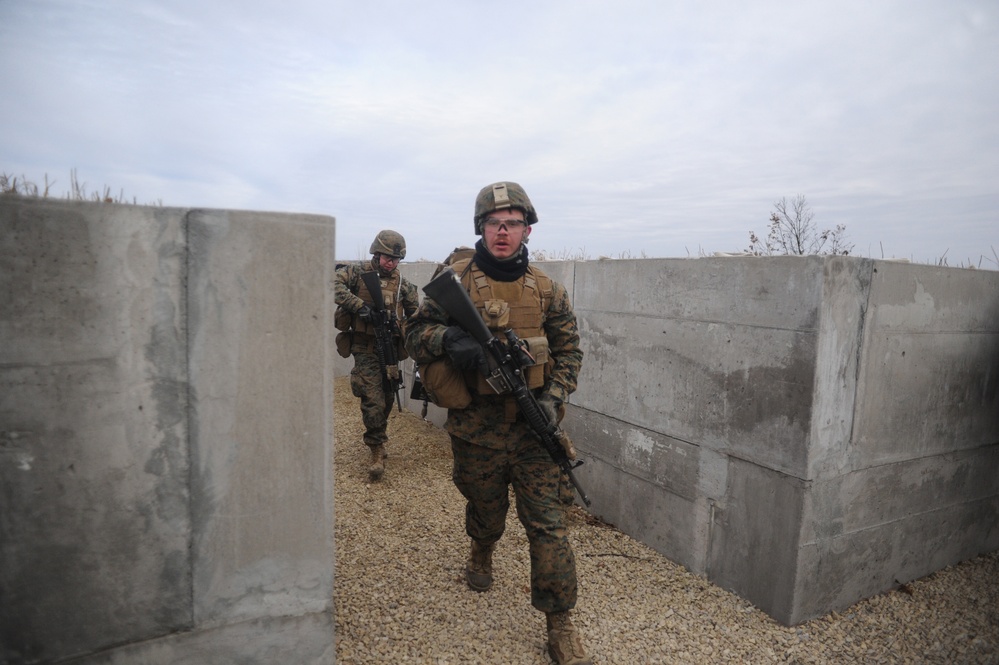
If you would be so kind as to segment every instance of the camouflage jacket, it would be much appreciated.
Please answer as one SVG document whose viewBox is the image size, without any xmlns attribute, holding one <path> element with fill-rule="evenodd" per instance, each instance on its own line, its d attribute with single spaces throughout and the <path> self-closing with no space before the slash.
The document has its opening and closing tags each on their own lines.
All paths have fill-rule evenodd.
<svg viewBox="0 0 999 665">
<path fill-rule="evenodd" d="M 377 263 L 372 262 L 357 262 L 338 264 L 335 274 L 334 285 L 334 302 L 340 307 L 352 313 L 356 313 L 365 303 L 358 295 L 361 285 L 361 274 L 373 270 L 377 270 Z M 400 284 L 400 291 L 398 298 L 404 320 L 410 317 L 416 312 L 419 305 L 419 299 L 416 286 L 399 274 Z M 393 278 L 399 272 L 397 267 L 393 272 Z M 394 293 L 391 301 L 395 301 Z"/>
<path fill-rule="evenodd" d="M 553 281 L 553 296 L 544 314 L 543 328 L 549 343 L 549 352 L 555 362 L 546 384 L 535 393 L 546 392 L 563 401 L 575 390 L 583 356 L 576 320 L 565 286 Z M 485 447 L 503 449 L 515 444 L 515 440 L 527 434 L 527 424 L 521 419 L 511 423 L 506 416 L 504 400 L 512 398 L 474 394 L 471 404 L 463 409 L 450 409 L 444 427 L 450 434 Z M 422 366 L 444 356 L 443 335 L 448 325 L 454 325 L 444 310 L 430 298 L 424 298 L 423 303 L 406 325 L 406 350 Z"/>
<path fill-rule="evenodd" d="M 338 264 L 333 285 L 333 299 L 339 307 L 354 315 L 365 304 L 363 299 L 357 295 L 361 290 L 361 273 L 379 269 L 373 258 L 369 263 L 361 262 Z M 420 303 L 420 299 L 414 284 L 400 274 L 397 267 L 392 273 L 391 278 L 399 277 L 398 308 L 399 323 L 404 329 L 406 321 L 416 310 Z M 351 346 L 354 352 L 362 351 L 371 345 L 371 340 L 355 338 Z M 385 297 L 386 302 L 396 302 L 396 293 Z M 354 323 L 358 325 L 358 319 L 354 316 Z"/>
</svg>

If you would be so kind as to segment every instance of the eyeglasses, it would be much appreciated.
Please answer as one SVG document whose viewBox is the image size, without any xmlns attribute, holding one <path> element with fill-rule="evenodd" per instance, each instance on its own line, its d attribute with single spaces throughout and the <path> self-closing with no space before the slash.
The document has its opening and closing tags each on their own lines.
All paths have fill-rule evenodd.
<svg viewBox="0 0 999 665">
<path fill-rule="evenodd" d="M 511 219 L 506 219 L 488 218 L 483 221 L 483 226 L 491 230 L 497 230 L 502 225 L 506 225 L 508 229 L 521 229 L 526 227 L 527 223 L 523 220 Z"/>
</svg>

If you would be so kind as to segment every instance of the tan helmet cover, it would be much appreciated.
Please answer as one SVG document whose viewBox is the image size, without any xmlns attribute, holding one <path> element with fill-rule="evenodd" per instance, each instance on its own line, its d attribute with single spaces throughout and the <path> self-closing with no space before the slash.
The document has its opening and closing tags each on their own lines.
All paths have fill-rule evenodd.
<svg viewBox="0 0 999 665">
<path fill-rule="evenodd" d="M 405 258 L 406 252 L 406 245 L 405 240 L 401 234 L 391 230 L 382 230 L 376 236 L 371 245 L 370 254 L 382 254 L 400 259 Z"/>
<path fill-rule="evenodd" d="M 538 222 L 538 216 L 531 202 L 522 186 L 517 183 L 505 181 L 488 185 L 480 190 L 475 203 L 474 220 L 475 234 L 481 235 L 481 223 L 483 219 L 496 210 L 509 209 L 519 209 L 524 213 L 527 224 L 532 225 Z"/>
</svg>

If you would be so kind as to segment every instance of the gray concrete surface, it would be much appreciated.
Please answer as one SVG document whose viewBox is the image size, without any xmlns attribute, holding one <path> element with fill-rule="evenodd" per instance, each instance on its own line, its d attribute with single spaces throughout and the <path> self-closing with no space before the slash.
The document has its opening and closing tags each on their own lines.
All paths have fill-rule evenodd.
<svg viewBox="0 0 999 665">
<path fill-rule="evenodd" d="M 332 268 L 334 221 L 318 216 L 156 208 L 0 197 L 0 566 L 0 662 L 275 662 L 274 653 L 296 662 L 332 661 L 333 502 L 330 295 L 326 287 Z"/>
<path fill-rule="evenodd" d="M 842 257 L 729 257 L 543 263 L 572 293 L 585 355 L 578 391 L 571 397 L 566 427 L 587 462 L 576 473 L 594 502 L 590 511 L 709 580 L 744 597 L 781 622 L 795 625 L 999 546 L 999 273 Z M 429 277 L 426 265 L 413 264 L 403 269 L 421 287 Z M 444 412 L 431 406 L 428 419 L 442 424 Z"/>
<path fill-rule="evenodd" d="M 330 662 L 333 657 L 332 375 L 351 368 L 332 348 L 333 219 L 321 216 L 155 208 L 1 197 L 0 216 L 0 662 Z M 593 500 L 592 512 L 695 572 L 743 596 L 784 624 L 797 623 L 999 546 L 999 273 L 837 257 L 748 257 L 545 263 L 544 267 L 568 288 L 575 304 L 586 358 L 566 425 L 587 462 L 577 473 Z M 421 287 L 429 279 L 433 264 L 404 264 L 403 271 Z M 445 413 L 431 406 L 429 417 L 439 424 Z"/>
</svg>

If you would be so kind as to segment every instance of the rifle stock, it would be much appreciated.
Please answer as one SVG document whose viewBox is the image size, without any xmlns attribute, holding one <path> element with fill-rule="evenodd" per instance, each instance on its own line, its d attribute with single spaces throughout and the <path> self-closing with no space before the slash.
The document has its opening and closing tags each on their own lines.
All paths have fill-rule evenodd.
<svg viewBox="0 0 999 665">
<path fill-rule="evenodd" d="M 565 435 L 556 422 L 551 422 L 525 383 L 523 368 L 531 358 L 524 345 L 513 330 L 505 330 L 506 343 L 494 336 L 485 323 L 454 271 L 449 266 L 423 288 L 425 294 L 439 304 L 458 325 L 484 346 L 490 361 L 491 373 L 486 379 L 498 394 L 511 393 L 531 430 L 540 441 L 543 447 L 566 475 L 586 506 L 590 506 L 591 502 L 573 474 L 573 469 L 581 465 L 583 461 L 572 462 L 561 442 Z"/>
<path fill-rule="evenodd" d="M 423 289 L 426 294 L 436 302 L 465 330 L 482 345 L 487 345 L 494 337 L 490 331 L 452 268 L 447 267 L 435 278 L 428 283 Z"/>
</svg>

